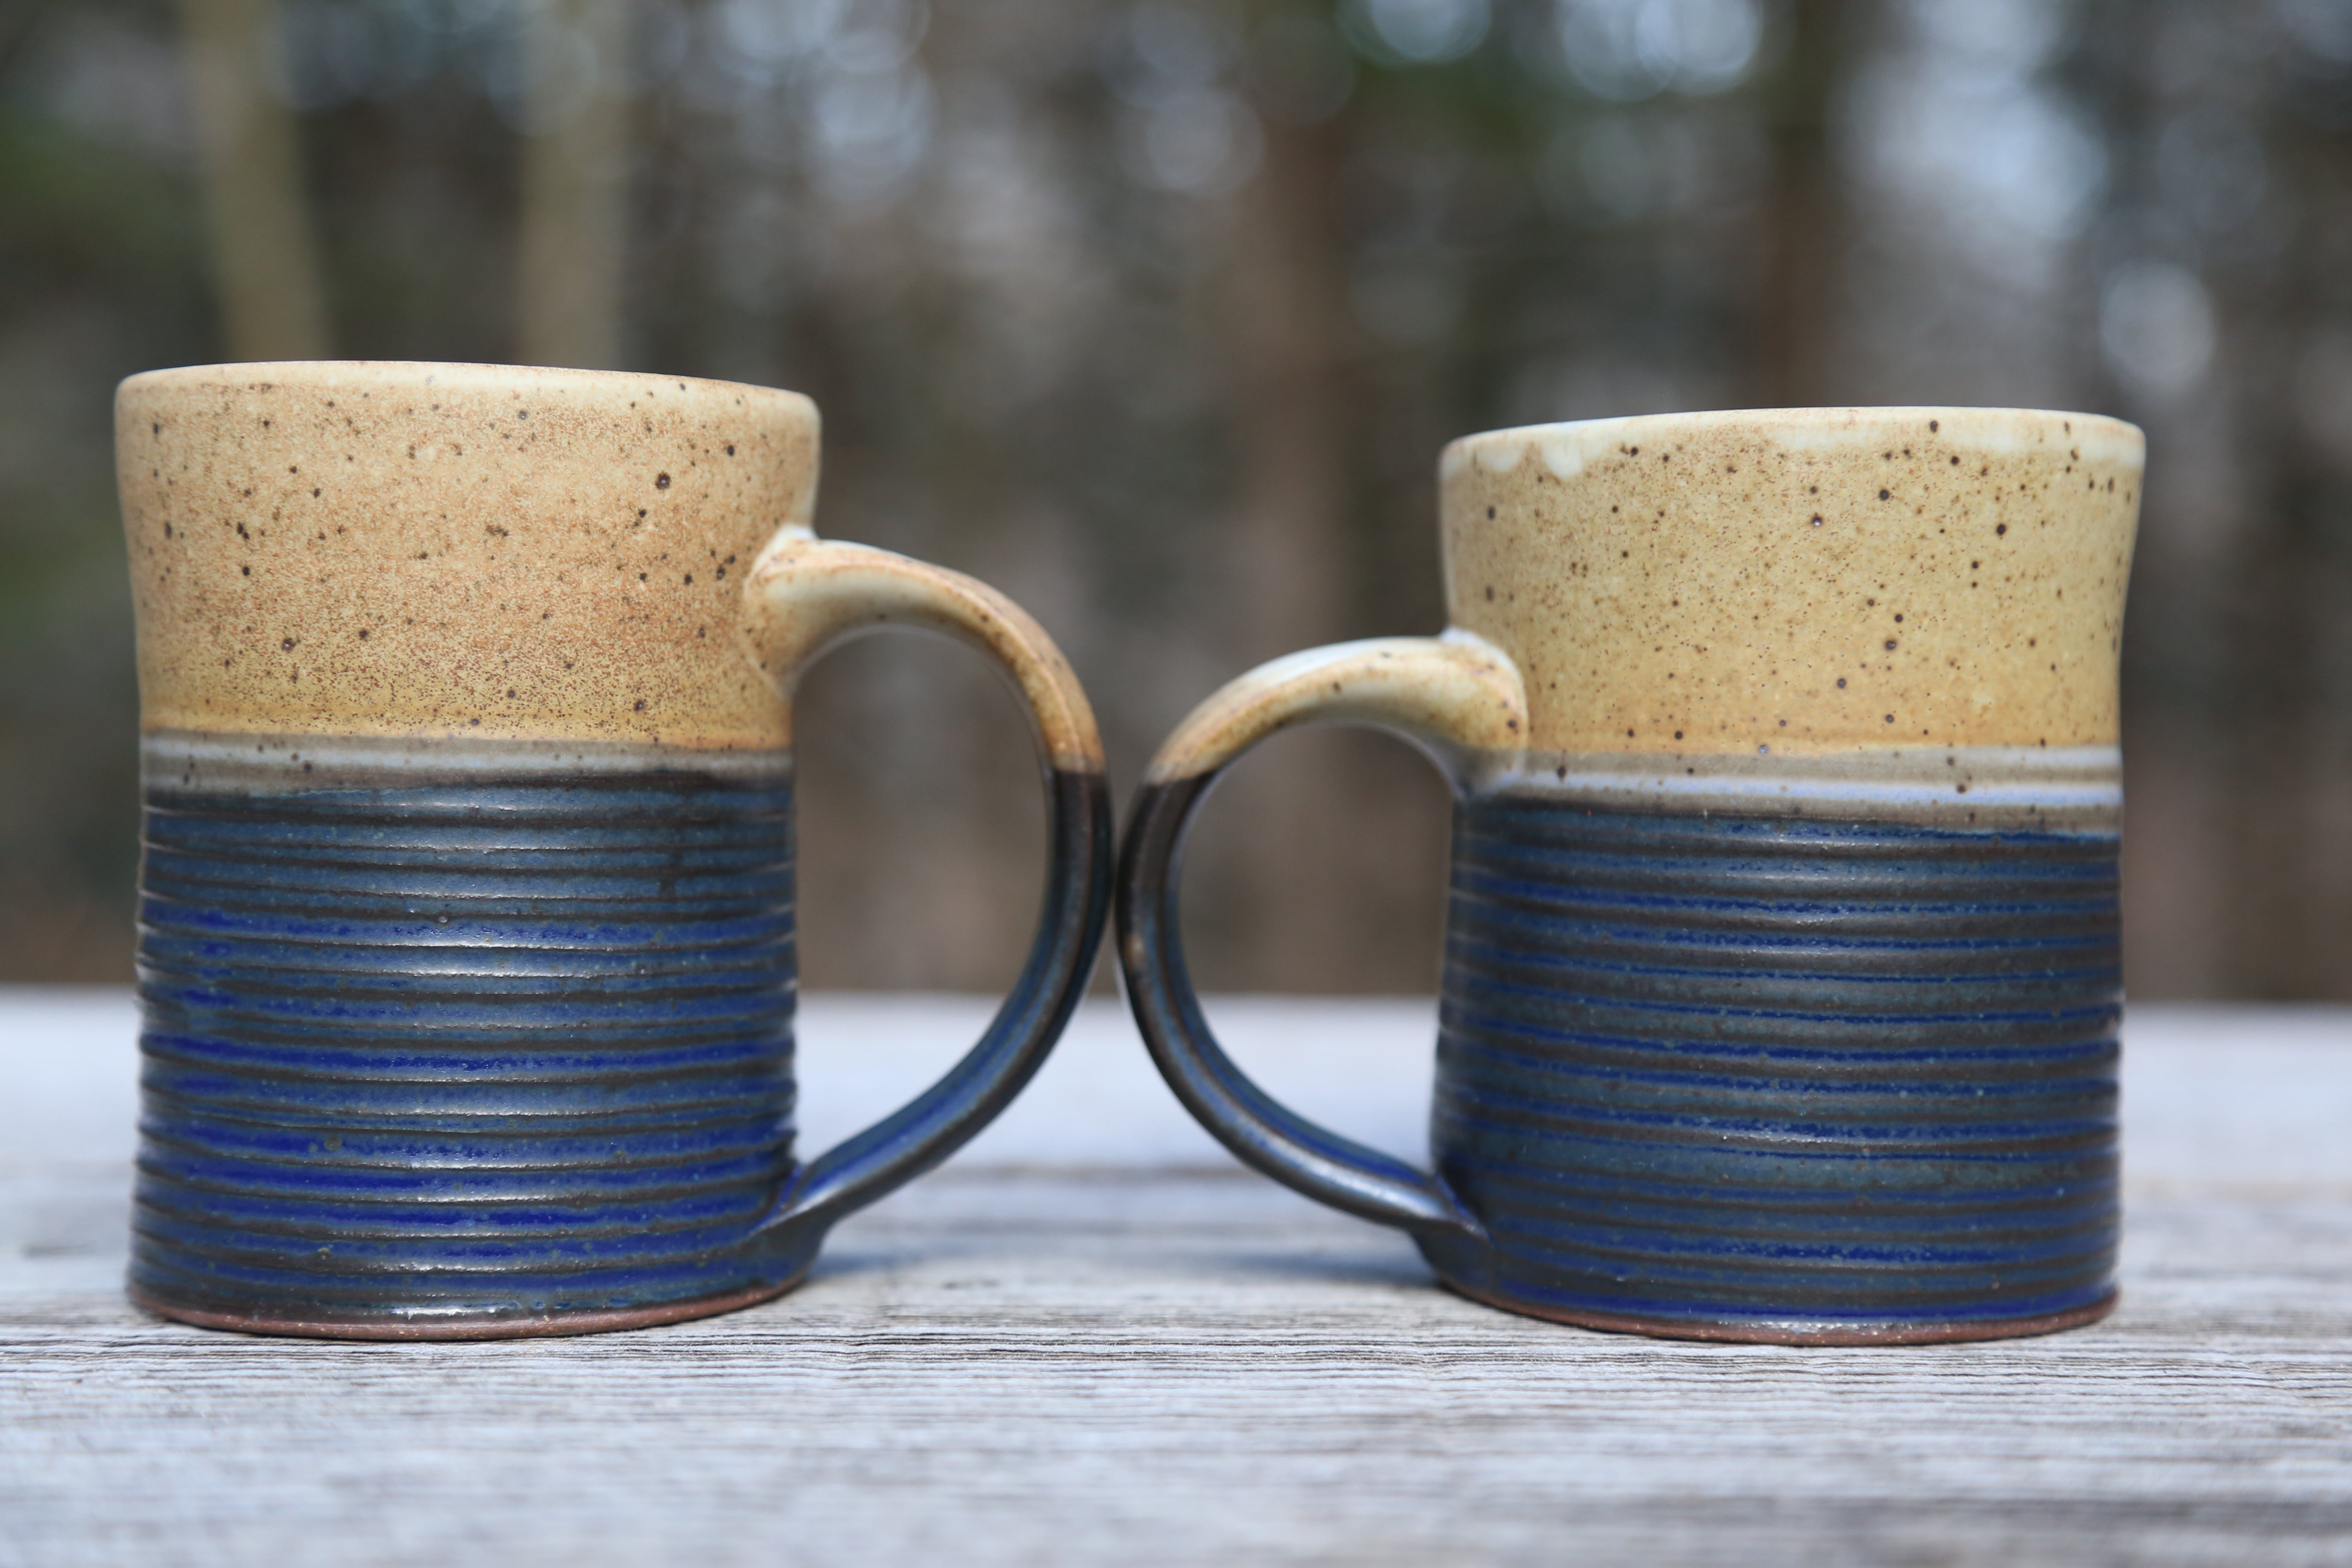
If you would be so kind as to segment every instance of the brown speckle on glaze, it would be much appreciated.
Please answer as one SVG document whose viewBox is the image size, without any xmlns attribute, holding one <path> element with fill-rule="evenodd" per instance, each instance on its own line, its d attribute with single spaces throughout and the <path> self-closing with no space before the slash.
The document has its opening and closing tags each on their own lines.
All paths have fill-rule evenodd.
<svg viewBox="0 0 2352 1568">
<path fill-rule="evenodd" d="M 2004 410 L 1829 409 L 1649 416 L 1494 432 L 1453 443 L 1441 475 L 1452 622 L 1502 648 L 1529 677 L 1529 744 L 1535 751 L 1588 754 L 1624 749 L 1625 736 L 1683 730 L 1687 753 L 1752 753 L 1769 732 L 1774 756 L 1886 748 L 1888 725 L 1927 745 L 2097 746 L 2117 739 L 2116 655 L 2145 448 L 2139 431 L 2116 420 Z M 1633 455 L 1643 447 L 1681 456 L 1672 479 Z M 1901 646 L 1883 631 L 1887 597 L 1906 607 Z M 2064 473 L 2070 465 L 2093 481 L 2079 489 Z M 1852 690 L 1839 668 L 1867 672 Z M 1573 668 L 1574 682 L 1535 679 Z"/>
<path fill-rule="evenodd" d="M 751 557 L 782 527 L 809 522 L 817 475 L 818 417 L 809 400 L 790 392 L 600 373 L 455 364 L 321 363 L 205 367 L 133 376 L 118 393 L 121 494 L 133 552 L 173 541 L 174 572 L 137 583 L 143 722 L 154 729 L 620 741 L 711 749 L 783 745 L 789 717 L 733 640 L 698 634 L 741 618 L 736 584 L 694 574 L 642 585 L 637 575 L 673 552 Z M 320 462 L 342 466 L 334 497 L 304 479 Z M 717 444 L 735 447 L 748 459 L 714 468 L 693 459 Z M 149 426 L 134 462 L 128 436 Z"/>
</svg>

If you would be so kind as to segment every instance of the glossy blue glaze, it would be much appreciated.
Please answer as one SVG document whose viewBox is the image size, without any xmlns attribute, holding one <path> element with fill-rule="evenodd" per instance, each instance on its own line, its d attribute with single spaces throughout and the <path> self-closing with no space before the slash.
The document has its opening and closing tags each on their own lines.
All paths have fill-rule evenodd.
<svg viewBox="0 0 2352 1568">
<path fill-rule="evenodd" d="M 1138 1023 L 1170 1084 L 1202 1123 L 1244 1161 L 1324 1203 L 1409 1231 L 1447 1283 L 1496 1305 L 1584 1324 L 1694 1337 L 1820 1342 L 1889 1342 L 2039 1331 L 2096 1317 L 2110 1300 L 2117 1232 L 2118 840 L 2112 833 L 1969 827 L 1808 816 L 1613 810 L 1558 792 L 1470 795 L 1458 805 L 1430 1173 L 1339 1137 L 1268 1098 L 1216 1046 L 1184 969 L 1177 902 L 1183 837 L 1213 774 L 1146 787 L 1129 829 L 1118 888 L 1122 954 Z"/>
<path fill-rule="evenodd" d="M 2116 1070 L 2120 995 L 2116 837 L 1598 810 L 1564 801 L 1505 797 L 1465 803 L 1458 816 L 1433 1146 L 1441 1175 L 1486 1228 L 1488 1246 L 1441 1262 L 1478 1291 L 1551 1311 L 1704 1324 L 1921 1329 L 2074 1312 L 2107 1298 L 2117 1236 Z"/>
<path fill-rule="evenodd" d="M 828 1226 L 943 1160 L 1003 1110 L 1043 1062 L 1081 994 L 1108 910 L 1110 833 L 1106 783 L 1098 772 L 1048 772 L 1050 868 L 1025 968 L 985 1034 L 946 1076 L 889 1117 L 810 1162 L 793 1152 L 793 817 L 786 758 L 658 753 L 485 763 L 479 748 L 336 742 L 329 778 L 289 741 L 243 747 L 200 736 L 151 746 L 139 948 L 144 1108 L 130 1288 L 142 1304 L 194 1322 L 278 1332 L 367 1337 L 485 1337 L 639 1325 L 717 1310 L 781 1291 L 806 1271 Z"/>
<path fill-rule="evenodd" d="M 293 1320 L 527 1316 L 643 1308 L 790 1282 L 815 1238 L 753 1239 L 792 1172 L 793 850 L 790 784 L 781 769 L 767 782 L 732 782 L 681 772 L 256 794 L 149 790 L 139 943 L 143 1113 L 132 1283 L 141 1294 L 185 1309 Z"/>
</svg>

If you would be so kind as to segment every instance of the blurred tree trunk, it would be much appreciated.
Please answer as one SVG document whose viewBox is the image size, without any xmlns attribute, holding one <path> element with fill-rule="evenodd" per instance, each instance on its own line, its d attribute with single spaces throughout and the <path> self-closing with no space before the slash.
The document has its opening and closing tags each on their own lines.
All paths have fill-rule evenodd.
<svg viewBox="0 0 2352 1568">
<path fill-rule="evenodd" d="M 1222 305 L 1239 453 L 1234 550 L 1234 627 L 1245 657 L 1255 661 L 1340 636 L 1348 563 L 1343 510 L 1348 497 L 1341 388 L 1346 337 L 1344 259 L 1326 213 L 1333 179 L 1315 131 L 1270 126 L 1264 166 L 1239 197 Z"/>
<path fill-rule="evenodd" d="M 2292 193 L 2298 216 L 2284 251 L 2259 269 L 2231 280 L 2232 326 L 2222 339 L 2248 343 L 2231 387 L 2246 450 L 2240 468 L 2263 521 L 2237 547 L 2230 655 L 2216 688 L 2227 707 L 2214 717 L 2231 814 L 2225 861 L 2231 880 L 2214 937 L 2224 946 L 2226 987 L 2234 995 L 2300 1001 L 2352 998 L 2352 461 L 2317 435 L 2307 399 L 2328 395 L 2303 363 L 2323 324 L 2352 331 L 2352 146 L 2335 124 L 2286 121 L 2269 139 L 2273 170 Z"/>
<path fill-rule="evenodd" d="M 227 354 L 238 361 L 315 359 L 329 353 L 329 337 L 315 251 L 306 216 L 299 148 L 291 112 L 264 88 L 264 53 L 276 14 L 275 0 L 182 0 L 185 59 L 197 128 L 207 216 Z"/>
<path fill-rule="evenodd" d="M 1232 239 L 1216 303 L 1238 460 L 1232 539 L 1227 552 L 1231 637 L 1241 657 L 1234 669 L 1343 637 L 1351 570 L 1343 376 L 1351 325 L 1345 315 L 1345 254 L 1329 213 L 1334 162 L 1328 130 L 1268 122 L 1262 168 L 1234 199 Z M 1333 895 L 1347 877 L 1349 848 L 1361 849 L 1349 779 L 1328 745 L 1291 745 L 1236 779 L 1222 811 L 1234 824 L 1220 902 L 1237 912 L 1225 983 L 1253 989 L 1327 989 L 1352 982 L 1349 900 Z"/>
<path fill-rule="evenodd" d="M 1790 8 L 1790 44 L 1766 94 L 1772 166 L 1758 234 L 1759 297 L 1751 316 L 1756 327 L 1751 351 L 1749 402 L 1759 407 L 1812 406 L 1837 396 L 1832 386 L 1840 263 L 1847 249 L 1840 184 L 1832 162 L 1829 133 L 1832 107 L 1843 58 L 1849 0 L 1795 0 Z"/>
<path fill-rule="evenodd" d="M 622 362 L 623 284 L 625 259 L 630 116 L 625 87 L 630 20 L 627 0 L 541 0 L 526 11 L 526 95 L 519 257 L 520 359 L 526 363 L 617 369 Z"/>
</svg>

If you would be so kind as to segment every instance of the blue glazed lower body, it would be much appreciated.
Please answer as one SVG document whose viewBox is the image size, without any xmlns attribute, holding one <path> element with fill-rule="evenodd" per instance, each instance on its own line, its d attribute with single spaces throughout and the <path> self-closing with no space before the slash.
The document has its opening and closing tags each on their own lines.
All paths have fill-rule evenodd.
<svg viewBox="0 0 2352 1568">
<path fill-rule="evenodd" d="M 1483 1301 L 1556 1321 L 1678 1337 L 1811 1343 L 1885 1343 L 2015 1336 L 2084 1323 L 2110 1310 L 2119 1216 L 2116 1106 L 2120 994 L 2115 836 L 1700 814 L 1648 814 L 1503 795 L 1465 805 L 1457 826 L 1433 1143 L 1439 1173 L 1489 1233 L 1488 1244 L 1432 1236 L 1423 1248 L 1447 1284 Z"/>
<path fill-rule="evenodd" d="M 358 777 L 236 788 L 149 776 L 142 881 L 142 1121 L 130 1289 L 141 1305 L 182 1321 L 255 1331 L 366 1338 L 468 1338 L 571 1332 L 678 1321 L 781 1294 L 806 1273 L 821 1236 L 765 1224 L 793 1172 L 793 838 L 789 776 L 782 757 L 722 775 L 681 765 L 630 770 Z"/>
</svg>

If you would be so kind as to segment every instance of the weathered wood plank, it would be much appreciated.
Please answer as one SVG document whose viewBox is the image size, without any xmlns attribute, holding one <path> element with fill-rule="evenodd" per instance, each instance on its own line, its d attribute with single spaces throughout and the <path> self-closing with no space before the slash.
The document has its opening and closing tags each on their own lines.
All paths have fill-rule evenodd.
<svg viewBox="0 0 2352 1568">
<path fill-rule="evenodd" d="M 1052 1143 L 1007 1140 L 1014 1158 L 968 1158 L 844 1227 L 811 1284 L 778 1303 L 705 1323 L 604 1338 L 446 1346 L 269 1342 L 156 1323 L 121 1300 L 126 1178 L 116 1152 L 0 1153 L 0 1563 L 491 1560 L 603 1562 L 1308 1563 L 2352 1563 L 2352 1049 L 2344 1015 L 2148 1014 L 2136 1026 L 2127 1072 L 2131 1160 L 2124 1307 L 2105 1324 L 2047 1340 L 1908 1350 L 1832 1351 L 1684 1345 L 1580 1332 L 1507 1316 L 1436 1291 L 1407 1244 L 1135 1129 L 1118 1138 L 1119 1090 L 1069 1057 L 1070 1105 L 1104 1121 L 1074 1144 L 1128 1148 L 1139 1158 L 1055 1161 Z M 1359 1071 L 1415 1068 L 1428 1014 L 1365 1015 Z M 1418 1083 L 1397 1086 L 1396 1113 L 1417 1109 Z"/>
</svg>

